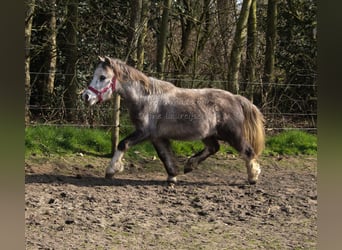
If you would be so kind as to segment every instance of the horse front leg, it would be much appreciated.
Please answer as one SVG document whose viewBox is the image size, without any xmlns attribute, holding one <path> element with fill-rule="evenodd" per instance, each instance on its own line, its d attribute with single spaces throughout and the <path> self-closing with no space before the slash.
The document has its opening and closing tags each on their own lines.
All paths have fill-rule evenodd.
<svg viewBox="0 0 342 250">
<path fill-rule="evenodd" d="M 122 159 L 125 152 L 131 147 L 135 145 L 148 139 L 149 135 L 149 134 L 141 130 L 137 130 L 125 138 L 119 143 L 117 148 L 109 165 L 106 169 L 105 174 L 105 178 L 109 179 L 113 177 L 116 172 L 121 172 L 124 170 L 124 166 L 122 162 Z"/>
<path fill-rule="evenodd" d="M 153 145 L 156 150 L 159 157 L 163 163 L 168 174 L 167 182 L 171 183 L 175 183 L 177 182 L 178 168 L 175 160 L 174 157 L 171 146 L 170 141 L 166 139 L 156 139 L 152 141 Z"/>
</svg>

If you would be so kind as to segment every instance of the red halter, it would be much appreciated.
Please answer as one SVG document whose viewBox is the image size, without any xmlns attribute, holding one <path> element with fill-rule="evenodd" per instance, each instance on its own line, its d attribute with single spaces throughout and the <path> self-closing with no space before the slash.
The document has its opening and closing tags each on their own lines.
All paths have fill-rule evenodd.
<svg viewBox="0 0 342 250">
<path fill-rule="evenodd" d="M 111 82 L 105 87 L 100 90 L 98 90 L 96 89 L 91 86 L 88 87 L 88 89 L 94 93 L 95 93 L 98 98 L 98 103 L 102 102 L 103 100 L 102 95 L 104 94 L 111 88 L 114 93 L 116 86 L 116 79 L 117 78 L 113 77 Z"/>
</svg>

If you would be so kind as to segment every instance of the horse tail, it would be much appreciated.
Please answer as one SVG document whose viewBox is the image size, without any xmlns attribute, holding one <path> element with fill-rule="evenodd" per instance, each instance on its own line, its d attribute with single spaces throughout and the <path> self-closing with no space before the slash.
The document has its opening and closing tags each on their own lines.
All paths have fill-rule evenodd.
<svg viewBox="0 0 342 250">
<path fill-rule="evenodd" d="M 237 98 L 241 105 L 243 112 L 244 116 L 243 129 L 243 135 L 248 142 L 250 143 L 253 148 L 256 157 L 260 155 L 263 150 L 265 146 L 265 135 L 264 124 L 265 120 L 262 114 L 256 106 L 246 98 L 237 94 Z"/>
</svg>

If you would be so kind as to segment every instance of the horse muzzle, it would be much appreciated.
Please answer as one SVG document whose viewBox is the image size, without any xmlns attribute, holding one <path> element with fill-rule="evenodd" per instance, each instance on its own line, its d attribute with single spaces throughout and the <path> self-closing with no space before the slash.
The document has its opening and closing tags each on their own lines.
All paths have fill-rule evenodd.
<svg viewBox="0 0 342 250">
<path fill-rule="evenodd" d="M 82 94 L 82 99 L 83 101 L 91 106 L 95 104 L 98 100 L 97 96 L 92 93 L 92 92 L 87 89 L 88 90 L 85 90 Z"/>
<path fill-rule="evenodd" d="M 90 96 L 86 93 L 85 92 L 83 96 L 82 94 L 82 97 L 83 101 L 88 102 L 90 98 Z"/>
</svg>

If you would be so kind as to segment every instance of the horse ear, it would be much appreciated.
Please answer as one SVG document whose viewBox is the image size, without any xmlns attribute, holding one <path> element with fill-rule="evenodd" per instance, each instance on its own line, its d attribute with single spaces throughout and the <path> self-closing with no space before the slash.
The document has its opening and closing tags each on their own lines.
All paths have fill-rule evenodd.
<svg viewBox="0 0 342 250">
<path fill-rule="evenodd" d="M 111 59 L 110 57 L 106 56 L 105 55 L 104 62 L 107 63 L 109 65 L 111 65 L 112 64 Z"/>
<path fill-rule="evenodd" d="M 98 59 L 102 62 L 106 61 L 105 60 L 103 57 L 99 56 L 98 55 Z"/>
</svg>

